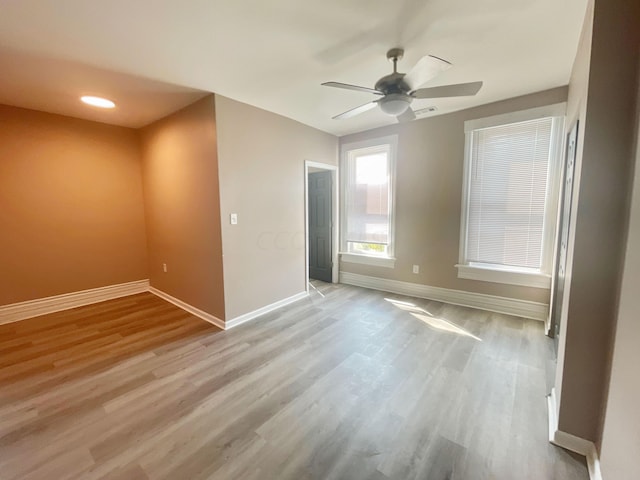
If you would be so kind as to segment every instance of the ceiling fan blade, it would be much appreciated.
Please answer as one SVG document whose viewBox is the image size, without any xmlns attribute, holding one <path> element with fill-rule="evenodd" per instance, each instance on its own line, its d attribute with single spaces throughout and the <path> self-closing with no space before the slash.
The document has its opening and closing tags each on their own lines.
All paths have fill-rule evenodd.
<svg viewBox="0 0 640 480">
<path fill-rule="evenodd" d="M 415 90 L 444 71 L 450 68 L 453 64 L 434 56 L 429 55 L 422 57 L 409 73 L 406 74 L 403 81 L 409 86 L 411 90 Z"/>
<path fill-rule="evenodd" d="M 482 80 L 477 82 L 473 82 L 460 84 L 447 85 L 436 87 L 418 89 L 410 94 L 412 97 L 420 99 L 431 98 L 453 97 L 468 96 L 476 95 L 483 85 Z"/>
<path fill-rule="evenodd" d="M 405 112 L 400 115 L 396 117 L 399 123 L 404 123 L 409 122 L 416 119 L 416 116 L 414 112 L 411 108 L 408 108 Z"/>
<path fill-rule="evenodd" d="M 368 103 L 354 108 L 340 114 L 331 118 L 335 119 L 345 119 L 350 118 L 369 110 L 375 108 L 377 105 L 377 101 L 373 101 Z"/>
<path fill-rule="evenodd" d="M 379 95 L 383 95 L 383 92 L 370 88 L 359 86 L 353 85 L 337 82 L 325 82 L 320 85 L 338 88 L 351 90 L 360 91 L 367 93 L 371 93 Z"/>
</svg>

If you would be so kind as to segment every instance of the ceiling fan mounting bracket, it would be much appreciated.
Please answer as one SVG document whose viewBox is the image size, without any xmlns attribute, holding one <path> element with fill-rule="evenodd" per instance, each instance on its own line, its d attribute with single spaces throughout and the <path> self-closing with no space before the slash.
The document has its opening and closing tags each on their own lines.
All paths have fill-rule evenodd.
<svg viewBox="0 0 640 480">
<path fill-rule="evenodd" d="M 402 59 L 404 54 L 404 49 L 400 48 L 393 48 L 389 50 L 388 51 L 386 55 L 388 60 L 392 62 L 397 61 Z"/>
</svg>

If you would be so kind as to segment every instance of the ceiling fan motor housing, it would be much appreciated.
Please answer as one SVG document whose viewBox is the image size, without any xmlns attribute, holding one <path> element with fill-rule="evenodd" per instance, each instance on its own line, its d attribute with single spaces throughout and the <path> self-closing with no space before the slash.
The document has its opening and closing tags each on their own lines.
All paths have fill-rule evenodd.
<svg viewBox="0 0 640 480">
<path fill-rule="evenodd" d="M 379 91 L 385 94 L 402 93 L 408 93 L 411 89 L 409 85 L 404 81 L 405 73 L 400 73 L 394 72 L 379 79 L 376 83 L 374 88 Z"/>
</svg>

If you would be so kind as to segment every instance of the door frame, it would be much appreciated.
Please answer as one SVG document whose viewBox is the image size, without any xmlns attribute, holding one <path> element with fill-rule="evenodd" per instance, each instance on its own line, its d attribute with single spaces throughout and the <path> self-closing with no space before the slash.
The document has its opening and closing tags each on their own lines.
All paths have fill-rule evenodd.
<svg viewBox="0 0 640 480">
<path fill-rule="evenodd" d="M 306 160 L 304 162 L 304 214 L 305 254 L 305 291 L 309 292 L 309 218 L 308 210 L 309 206 L 308 191 L 308 178 L 310 168 L 315 168 L 332 172 L 332 228 L 331 232 L 332 258 L 332 283 L 338 283 L 339 279 L 339 207 L 338 203 L 339 199 L 339 170 L 337 165 L 333 165 Z"/>
<path fill-rule="evenodd" d="M 549 314 L 545 326 L 545 334 L 555 340 L 557 355 L 558 337 L 555 331 L 557 324 L 554 319 L 558 320 L 561 326 L 563 322 L 564 306 L 564 298 L 568 297 L 570 282 L 567 272 L 569 265 L 569 245 L 573 234 L 572 225 L 572 220 L 576 203 L 574 197 L 577 187 L 576 182 L 578 143 L 580 131 L 580 122 L 578 118 L 567 128 L 564 140 L 564 152 L 562 166 L 559 203 L 556 224 L 556 236 L 555 243 L 556 247 L 554 257 L 549 305 Z M 563 296 L 561 305 L 556 305 L 556 301 L 558 281 L 558 270 L 561 260 L 561 247 L 564 222 L 566 218 L 568 236 L 566 240 L 564 263 Z M 571 163 L 571 190 L 567 192 L 566 181 Z M 574 150 L 570 151 L 572 140 Z M 568 211 L 564 212 L 568 205 Z"/>
</svg>

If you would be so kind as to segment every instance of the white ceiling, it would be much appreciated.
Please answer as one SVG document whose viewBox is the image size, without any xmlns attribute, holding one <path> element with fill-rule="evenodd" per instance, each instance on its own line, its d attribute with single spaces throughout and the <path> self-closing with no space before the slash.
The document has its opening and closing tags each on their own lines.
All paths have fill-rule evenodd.
<svg viewBox="0 0 640 480">
<path fill-rule="evenodd" d="M 340 135 L 395 122 L 376 109 L 349 120 L 333 121 L 330 117 L 370 100 L 369 94 L 319 86 L 325 80 L 372 86 L 378 78 L 392 71 L 384 56 L 388 48 L 401 45 L 407 51 L 398 69 L 407 72 L 425 53 L 448 59 L 454 66 L 427 86 L 483 80 L 485 86 L 475 98 L 420 100 L 413 103 L 414 110 L 434 104 L 443 113 L 567 84 L 588 0 L 157 0 L 112 0 L 100 2 L 81 0 L 4 0 L 0 7 L 0 102 L 87 117 L 78 111 L 77 97 L 90 89 L 109 97 L 110 92 L 128 91 L 118 106 L 129 111 L 122 120 L 108 121 L 133 126 L 143 120 L 130 120 L 137 110 L 151 111 L 154 104 L 169 105 L 162 98 L 174 97 L 173 108 L 210 91 L 284 115 L 328 132 Z M 32 100 L 34 92 L 40 92 L 37 102 Z"/>
</svg>

